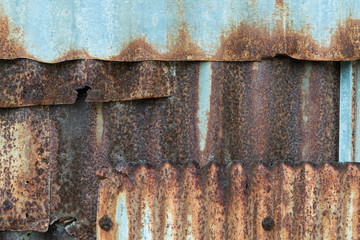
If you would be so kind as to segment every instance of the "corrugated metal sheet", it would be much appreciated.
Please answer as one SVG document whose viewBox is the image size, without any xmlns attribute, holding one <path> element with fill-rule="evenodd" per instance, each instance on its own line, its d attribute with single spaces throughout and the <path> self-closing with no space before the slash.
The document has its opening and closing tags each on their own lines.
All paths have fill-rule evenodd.
<svg viewBox="0 0 360 240">
<path fill-rule="evenodd" d="M 328 163 L 322 164 L 300 163 L 292 164 L 280 162 L 270 167 L 257 163 L 248 166 L 235 162 L 226 168 L 213 164 L 201 169 L 190 163 L 181 167 L 167 163 L 156 169 L 143 166 L 132 169 L 131 173 L 120 170 L 113 175 L 109 174 L 107 180 L 102 181 L 99 193 L 97 231 L 98 239 L 241 239 L 359 239 L 359 213 L 360 203 L 359 199 L 360 175 L 359 164 Z"/>
<path fill-rule="evenodd" d="M 8 162 L 13 166 L 25 166 L 16 170 L 28 169 L 22 177 L 33 176 L 34 181 L 29 180 L 34 189 L 19 184 L 4 194 L 4 201 L 13 199 L 8 194 L 37 206 L 43 206 L 42 211 L 28 212 L 32 219 L 10 228 L 18 230 L 30 229 L 29 223 L 38 231 L 46 230 L 48 223 L 64 227 L 65 231 L 83 239 L 93 239 L 95 233 L 98 184 L 114 169 L 125 171 L 138 164 L 157 166 L 167 160 L 179 167 L 191 160 L 202 167 L 213 160 L 222 166 L 239 159 L 248 164 L 256 160 L 272 163 L 280 160 L 303 161 L 338 161 L 339 92 L 340 64 L 335 62 L 309 62 L 283 58 L 258 62 L 164 62 L 140 63 L 141 73 L 156 69 L 168 69 L 154 71 L 156 78 L 170 84 L 171 97 L 98 103 L 85 102 L 86 91 L 80 89 L 78 99 L 72 104 L 6 109 L 0 109 L 0 119 L 7 122 L 3 128 L 10 128 L 21 119 L 21 123 L 9 136 L 20 136 L 13 144 L 18 144 L 11 148 L 6 141 L 4 151 L 14 151 L 0 156 L 1 161 Z M 66 70 L 71 63 L 48 64 L 42 65 L 26 59 L 13 62 L 19 73 L 19 82 L 26 83 L 28 67 L 22 70 L 21 66 L 36 66 L 51 67 L 51 72 L 71 72 Z M 66 88 L 50 101 L 64 103 L 71 102 Z M 15 205 L 10 213 L 28 213 L 27 205 Z M 130 68 L 137 69 L 138 63 L 120 64 L 124 72 L 131 72 Z M 70 97 L 78 87 L 83 87 L 84 83 L 70 86 Z M 37 162 L 42 151 L 48 157 L 38 166 Z M 21 235 L 2 233 L 0 237 L 11 239 Z M 32 234 L 29 239 L 40 239 L 49 235 Z M 24 98 L 16 103 L 38 104 L 42 102 L 32 102 Z M 13 173 L 2 164 L 0 171 L 8 171 L 9 176 Z M 46 219 L 45 225 L 34 225 L 40 219 Z M 20 221 L 24 215 L 13 215 L 15 221 Z M 7 157 L 18 152 L 19 148 L 22 156 Z M 29 76 L 39 76 L 35 69 Z M 85 84 L 95 89 L 91 80 Z M 49 234 L 63 232 L 52 229 Z M 41 174 L 36 171 L 37 167 L 45 171 Z M 34 137 L 39 132 L 46 137 Z M 11 184 L 17 184 L 17 179 L 11 179 Z M 88 76 L 97 76 L 85 72 L 80 73 Z M 39 144 L 45 149 L 36 151 Z M 2 216 L 7 216 L 6 212 L 1 212 Z M 114 78 L 114 83 L 121 81 Z M 49 206 L 45 199 L 50 199 Z M 6 139 L 6 131 L 2 131 Z"/>
<path fill-rule="evenodd" d="M 103 102 L 136 99 L 166 97 L 170 96 L 172 91 L 172 84 L 174 77 L 170 68 L 170 64 L 162 62 L 153 62 L 149 61 L 145 62 L 123 63 L 89 60 L 69 61 L 56 64 L 46 64 L 37 62 L 32 60 L 18 59 L 19 60 L 8 61 L 4 60 L 0 61 L 0 77 L 2 80 L 0 83 L 0 107 L 15 107 L 35 105 L 66 104 L 72 104 L 76 101 L 77 94 L 76 90 L 88 87 L 92 89 L 88 91 L 88 96 L 87 101 L 92 102 Z"/>
<path fill-rule="evenodd" d="M 55 62 L 83 58 L 123 61 L 156 60 L 206 60 L 233 61 L 258 60 L 275 56 L 279 54 L 285 54 L 295 58 L 313 60 L 339 60 L 358 59 L 360 55 L 360 48 L 358 32 L 360 16 L 359 12 L 360 6 L 357 0 L 336 1 L 330 0 L 304 1 L 286 0 L 257 1 L 243 0 L 209 1 L 205 0 L 162 0 L 150 1 L 136 0 L 130 1 L 109 0 L 105 1 L 89 0 L 68 0 L 64 1 L 26 0 L 7 1 L 1 0 L 0 24 L 1 28 L 0 43 L 0 59 L 30 58 L 46 62 Z"/>
</svg>

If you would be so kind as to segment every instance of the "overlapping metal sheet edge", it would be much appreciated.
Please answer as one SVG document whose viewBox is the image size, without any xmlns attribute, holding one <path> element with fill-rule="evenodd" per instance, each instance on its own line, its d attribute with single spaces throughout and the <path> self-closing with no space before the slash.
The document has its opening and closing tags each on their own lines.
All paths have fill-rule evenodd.
<svg viewBox="0 0 360 240">
<path fill-rule="evenodd" d="M 77 90 L 87 88 L 89 89 L 88 94 L 87 101 L 92 102 L 103 102 L 140 99 L 149 98 L 158 98 L 171 96 L 174 78 L 170 64 L 163 62 L 154 62 L 150 61 L 126 63 L 92 60 L 86 60 L 70 61 L 54 64 L 41 63 L 33 60 L 21 59 L 16 60 L 0 60 L 0 77 L 2 80 L 0 83 L 0 108 L 21 107 L 35 105 L 44 105 L 73 104 L 77 97 Z"/>
<path fill-rule="evenodd" d="M 262 160 L 269 163 L 279 160 L 334 161 L 338 160 L 338 135 L 339 63 L 329 62 L 310 62 L 294 60 L 289 58 L 277 58 L 258 62 L 161 62 L 124 64 L 129 68 L 138 64 L 148 67 L 151 74 L 152 64 L 169 70 L 172 83 L 172 93 L 170 97 L 129 101 L 121 101 L 102 103 L 85 102 L 86 94 L 84 90 L 79 91 L 79 96 L 74 104 L 57 105 L 7 109 L 0 109 L 0 130 L 8 140 L 0 142 L 10 154 L 0 156 L 0 164 L 10 162 L 12 167 L 23 166 L 30 178 L 31 189 L 25 185 L 17 186 L 15 193 L 41 193 L 33 197 L 23 198 L 25 203 L 27 198 L 44 207 L 34 215 L 30 214 L 26 225 L 14 225 L 13 230 L 27 230 L 29 225 L 44 217 L 47 224 L 41 227 L 34 225 L 38 231 L 44 231 L 48 224 L 54 224 L 50 227 L 63 225 L 67 232 L 81 239 L 94 239 L 96 223 L 96 201 L 100 174 L 96 174 L 96 170 L 121 168 L 121 163 L 130 166 L 140 163 L 160 165 L 165 159 L 180 166 L 191 160 L 195 160 L 201 167 L 214 160 L 221 166 L 240 158 L 246 165 L 255 160 Z M 39 139 L 44 151 L 48 155 L 47 160 L 38 165 L 35 162 L 42 150 L 33 149 L 32 137 L 38 134 L 49 137 Z M 1 212 L 2 216 L 15 215 L 11 213 L 27 213 L 30 205 L 13 207 L 6 212 Z M 24 156 L 10 159 L 6 157 L 16 151 L 19 144 Z M 17 76 L 20 82 L 27 82 L 28 75 L 35 80 L 38 76 L 32 73 L 23 77 L 21 71 Z M 24 123 L 12 130 L 7 127 L 16 123 L 16 119 L 23 119 Z M 7 141 L 13 142 L 14 147 L 6 146 Z M 0 237 L 13 235 L 1 232 Z M 49 206 L 42 200 L 50 198 Z M 17 179 L 12 179 L 11 183 L 17 183 Z M 27 136 L 24 138 L 13 138 L 17 136 Z M 159 71 L 160 78 L 165 72 Z M 23 215 L 15 219 L 22 220 Z M 40 235 L 31 235 L 36 239 Z M 47 179 L 44 174 L 51 174 Z M 49 186 L 50 192 L 44 191 Z M 120 80 L 114 77 L 114 82 Z"/>
<path fill-rule="evenodd" d="M 255 1 L 243 0 L 210 1 L 202 0 L 158 0 L 154 1 L 132 0 L 110 0 L 106 1 L 88 0 L 50 1 L 45 0 L 15 1 L 1 0 L 0 5 L 0 59 L 30 58 L 45 62 L 56 62 L 75 59 L 97 59 L 121 61 L 168 60 L 247 61 L 273 57 L 279 54 L 307 60 L 345 60 L 360 58 L 359 30 L 360 24 L 359 4 L 357 0 L 336 1 L 328 0 L 315 1 L 307 0 L 300 1 L 292 0 L 259 0 Z"/>
<path fill-rule="evenodd" d="M 235 162 L 227 167 L 211 164 L 201 169 L 192 163 L 182 166 L 174 165 L 167 163 L 158 168 L 139 166 L 133 172 L 125 167 L 119 168 L 116 173 L 108 174 L 106 179 L 101 182 L 98 204 L 97 235 L 100 240 L 131 239 L 355 239 L 359 238 L 360 178 L 359 163 L 323 163 L 319 164 L 279 162 L 270 167 L 260 163 L 254 163 L 247 167 L 240 162 Z"/>
</svg>

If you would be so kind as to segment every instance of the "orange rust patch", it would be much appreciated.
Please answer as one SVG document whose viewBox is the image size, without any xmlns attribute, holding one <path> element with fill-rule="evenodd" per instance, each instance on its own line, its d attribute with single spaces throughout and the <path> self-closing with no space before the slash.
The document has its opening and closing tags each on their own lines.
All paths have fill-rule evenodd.
<svg viewBox="0 0 360 240">
<path fill-rule="evenodd" d="M 179 31 L 178 37 L 174 40 L 170 40 L 171 48 L 171 49 L 168 53 L 164 54 L 163 58 L 169 60 L 198 60 L 202 59 L 207 58 L 205 54 L 200 48 L 197 44 L 194 43 L 191 37 L 188 29 L 185 23 L 181 23 L 181 28 Z"/>
<path fill-rule="evenodd" d="M 71 50 L 67 51 L 64 55 L 52 62 L 55 62 L 53 63 L 59 62 L 71 60 L 87 59 L 91 59 L 94 57 L 92 57 L 83 49 L 81 50 Z"/>
<path fill-rule="evenodd" d="M 10 33 L 8 18 L 4 16 L 1 12 L 0 17 L 0 48 L 1 58 L 6 59 L 11 59 L 23 57 L 31 57 L 19 43 L 12 39 L 9 39 L 8 37 Z M 17 32 L 20 29 L 16 29 Z"/>
<path fill-rule="evenodd" d="M 138 39 L 129 43 L 121 52 L 121 53 L 117 55 L 110 58 L 110 60 L 131 61 L 140 61 L 145 60 L 160 59 L 159 55 L 160 55 L 148 42 L 147 44 L 145 37 L 142 37 Z"/>
<path fill-rule="evenodd" d="M 276 0 L 276 3 L 275 4 L 280 7 L 284 7 L 284 3 L 283 0 Z"/>
<path fill-rule="evenodd" d="M 344 24 L 338 24 L 337 30 L 331 39 L 331 43 L 329 48 L 332 50 L 332 58 L 335 60 L 351 60 L 358 59 L 360 54 L 360 37 L 359 33 L 360 25 L 360 20 L 351 19 L 347 19 Z"/>
</svg>

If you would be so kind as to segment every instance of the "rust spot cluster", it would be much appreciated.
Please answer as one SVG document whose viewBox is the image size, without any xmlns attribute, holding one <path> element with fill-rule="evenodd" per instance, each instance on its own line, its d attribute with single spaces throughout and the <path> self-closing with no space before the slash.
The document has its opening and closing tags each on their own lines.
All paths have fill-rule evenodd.
<svg viewBox="0 0 360 240">
<path fill-rule="evenodd" d="M 116 227 L 105 229 L 100 226 L 96 232 L 101 239 L 116 239 L 120 227 L 122 232 L 128 232 L 128 239 L 139 239 L 144 234 L 145 228 L 149 228 L 150 232 L 147 236 L 157 240 L 166 236 L 175 239 L 184 239 L 190 236 L 194 239 L 343 239 L 359 237 L 358 211 L 360 207 L 359 196 L 360 173 L 359 164 L 328 163 L 316 164 L 310 163 L 278 162 L 271 166 L 255 162 L 249 165 L 245 165 L 240 162 L 234 162 L 225 169 L 214 164 L 210 164 L 202 168 L 198 168 L 192 163 L 182 166 L 178 166 L 167 163 L 157 168 L 138 166 L 130 177 L 115 173 L 100 184 L 98 215 L 98 219 L 110 218 Z M 116 222 L 116 214 L 124 214 L 128 221 L 127 225 L 122 222 Z"/>
<path fill-rule="evenodd" d="M 19 60 L 8 61 L 4 60 L 0 61 L 0 76 L 2 80 L 0 84 L 0 108 L 19 107 L 37 105 L 44 105 L 73 104 L 77 97 L 76 90 L 86 87 L 90 88 L 87 101 L 92 102 L 101 102 L 166 97 L 172 95 L 172 86 L 174 77 L 172 75 L 168 63 L 154 62 L 123 63 L 99 61 L 95 60 L 85 60 L 71 61 L 55 64 L 46 64 L 37 62 L 32 60 L 18 59 Z"/>
<path fill-rule="evenodd" d="M 241 159 L 246 166 L 257 160 L 269 163 L 283 160 L 320 162 L 337 160 L 338 137 L 339 63 L 297 61 L 287 58 L 278 58 L 259 62 L 211 62 L 211 89 L 208 127 L 204 151 L 200 151 L 199 141 L 199 96 L 200 62 L 160 62 L 114 63 L 90 60 L 67 62 L 50 65 L 29 60 L 3 61 L 5 89 L 14 79 L 14 92 L 21 91 L 26 84 L 33 97 L 18 98 L 14 103 L 25 104 L 72 103 L 56 105 L 0 109 L 0 135 L 6 140 L 1 140 L 0 169 L 9 184 L 1 193 L 6 204 L 8 210 L 1 213 L 4 218 L 3 229 L 46 231 L 48 226 L 61 225 L 71 234 L 80 239 L 93 239 L 99 220 L 96 215 L 97 207 L 103 206 L 97 203 L 99 183 L 111 179 L 113 173 L 127 179 L 144 179 L 144 183 L 121 182 L 112 189 L 126 189 L 130 192 L 143 191 L 142 196 L 159 197 L 162 202 L 161 211 L 179 204 L 185 209 L 191 205 L 194 199 L 202 199 L 205 195 L 208 202 L 215 201 L 217 205 L 211 205 L 211 210 L 203 211 L 200 203 L 194 202 L 192 218 L 199 223 L 198 237 L 205 231 L 211 236 L 212 226 L 216 227 L 216 235 L 223 236 L 224 229 L 217 224 L 218 220 L 235 211 L 242 200 L 226 194 L 232 183 L 243 178 L 230 178 L 223 173 L 231 162 Z M 269 212 L 257 215 L 257 229 L 266 232 L 262 225 L 263 218 L 270 217 L 275 221 L 274 230 L 278 225 L 276 216 Z M 43 94 L 46 98 L 36 98 L 36 87 L 47 81 L 53 84 Z M 186 193 L 181 193 L 184 198 L 176 197 L 179 189 L 175 188 L 184 178 L 183 174 L 187 173 Z M 113 223 L 107 234 L 117 229 L 116 223 L 110 212 L 97 216 L 101 218 L 107 214 Z M 158 169 L 165 161 L 170 163 L 162 170 L 164 178 L 157 181 Z M 154 99 L 133 99 L 140 95 L 137 86 Z M 113 102 L 98 103 L 105 98 L 102 92 L 114 97 Z M 133 101 L 119 101 L 113 96 L 128 96 Z M 175 192 L 157 192 L 158 184 Z M 211 224 L 201 225 L 202 220 L 196 216 L 209 220 L 213 213 Z M 167 231 L 167 225 L 161 222 L 156 231 Z M 164 95 L 158 89 L 172 92 L 169 97 L 156 97 Z M 272 189 L 271 185 L 264 185 L 264 196 Z M 246 192 L 256 186 L 247 182 Z M 258 203 L 258 199 L 248 200 L 249 205 Z M 133 233 L 137 235 L 140 228 L 137 224 Z M 214 167 L 206 168 L 209 162 L 215 162 Z M 131 218 L 136 221 L 139 211 L 135 213 Z M 262 204 L 273 199 L 264 198 Z M 253 216 L 256 212 L 247 212 L 248 216 Z M 192 168 L 185 167 L 190 160 Z M 72 100 L 72 93 L 79 95 Z M 230 210 L 229 200 L 234 202 Z M 171 201 L 168 195 L 175 196 Z M 210 175 L 204 174 L 205 168 Z M 104 224 L 105 229 L 111 224 Z M 77 92 L 73 89 L 84 89 Z M 141 175 L 138 169 L 143 169 Z"/>
</svg>

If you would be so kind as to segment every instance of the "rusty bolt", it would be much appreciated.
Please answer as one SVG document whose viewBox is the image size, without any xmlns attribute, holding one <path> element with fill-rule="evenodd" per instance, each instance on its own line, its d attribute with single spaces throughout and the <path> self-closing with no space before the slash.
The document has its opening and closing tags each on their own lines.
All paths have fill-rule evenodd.
<svg viewBox="0 0 360 240">
<path fill-rule="evenodd" d="M 106 216 L 103 216 L 99 221 L 99 225 L 103 230 L 108 231 L 113 227 L 113 223 L 110 217 Z"/>
<path fill-rule="evenodd" d="M 270 231 L 274 228 L 274 226 L 275 224 L 273 219 L 271 217 L 268 217 L 264 218 L 262 222 L 262 227 L 265 229 L 263 230 Z"/>
</svg>

